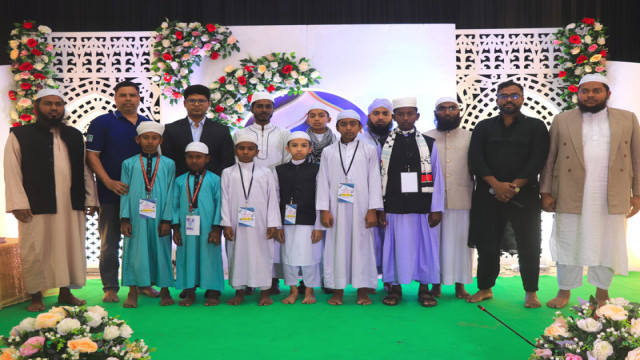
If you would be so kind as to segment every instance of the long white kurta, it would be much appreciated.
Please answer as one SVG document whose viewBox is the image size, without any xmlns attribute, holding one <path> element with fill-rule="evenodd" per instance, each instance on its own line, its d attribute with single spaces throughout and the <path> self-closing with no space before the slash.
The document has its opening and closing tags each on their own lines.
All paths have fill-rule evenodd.
<svg viewBox="0 0 640 360">
<path fill-rule="evenodd" d="M 334 226 L 327 230 L 325 238 L 324 261 L 324 280 L 327 287 L 337 289 L 343 289 L 350 284 L 355 288 L 376 288 L 378 283 L 374 247 L 373 228 L 366 229 L 365 217 L 367 210 L 383 208 L 382 193 L 378 156 L 375 147 L 357 140 L 347 144 L 338 141 L 323 150 L 318 177 L 316 210 L 329 210 L 334 219 Z M 354 204 L 338 202 L 338 185 L 344 182 L 354 183 Z M 353 164 L 347 175 L 344 174 L 338 149 L 341 146 L 344 170 L 348 168 L 353 157 Z M 358 151 L 354 150 L 359 142 Z"/>
<path fill-rule="evenodd" d="M 226 246 L 229 265 L 229 283 L 234 288 L 245 286 L 263 288 L 271 286 L 273 260 L 274 254 L 274 240 L 266 238 L 267 228 L 281 226 L 279 203 L 275 186 L 275 180 L 272 173 L 269 169 L 256 164 L 252 175 L 252 168 L 255 163 L 240 163 L 223 170 L 221 186 L 222 194 L 222 219 L 220 225 L 233 227 L 235 234 L 235 241 L 226 241 Z M 238 226 L 238 211 L 241 207 L 253 207 L 255 211 L 255 227 Z M 244 187 L 248 193 L 248 200 L 245 199 L 242 183 L 244 178 Z M 238 167 L 242 167 L 242 179 Z M 253 176 L 253 181 L 250 192 L 249 187 Z"/>
<path fill-rule="evenodd" d="M 58 129 L 53 129 L 53 149 L 56 201 L 56 214 L 34 215 L 29 223 L 19 222 L 20 252 L 26 291 L 32 293 L 49 289 L 62 287 L 79 288 L 86 283 L 86 255 L 85 244 L 86 218 L 83 211 L 72 209 L 70 194 L 71 180 L 71 168 L 66 144 L 62 140 Z M 14 134 L 10 134 L 5 147 L 4 160 L 4 169 L 6 196 L 6 211 L 29 209 L 30 205 L 24 188 L 21 167 L 21 151 L 19 143 Z M 84 173 L 86 194 L 85 206 L 97 206 L 96 186 L 92 175 L 86 164 Z"/>
<path fill-rule="evenodd" d="M 582 210 L 581 214 L 556 213 L 551 237 L 550 248 L 552 257 L 557 263 L 565 265 L 600 266 L 610 267 L 620 274 L 627 275 L 626 228 L 626 219 L 624 214 L 609 214 L 607 198 L 608 164 L 610 148 L 610 132 L 607 109 L 594 114 L 589 113 L 583 114 L 582 131 L 585 169 L 586 171 Z"/>
</svg>

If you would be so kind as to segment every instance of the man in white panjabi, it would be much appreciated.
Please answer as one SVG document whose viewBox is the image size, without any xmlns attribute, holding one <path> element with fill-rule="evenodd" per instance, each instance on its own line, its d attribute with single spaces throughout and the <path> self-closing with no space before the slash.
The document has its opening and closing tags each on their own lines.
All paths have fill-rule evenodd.
<svg viewBox="0 0 640 360">
<path fill-rule="evenodd" d="M 543 210 L 556 213 L 554 220 L 550 244 L 551 255 L 557 264 L 559 290 L 557 296 L 548 302 L 547 307 L 562 308 L 568 304 L 571 290 L 582 285 L 583 266 L 588 266 L 587 281 L 597 287 L 595 297 L 601 307 L 609 298 L 609 290 L 615 272 L 627 276 L 626 229 L 626 219 L 636 214 L 640 208 L 640 126 L 633 112 L 607 107 L 610 92 L 607 79 L 602 74 L 590 74 L 583 77 L 579 84 L 578 97 L 579 108 L 564 112 L 555 117 L 550 130 L 551 142 L 548 158 L 541 175 L 540 188 Z"/>
<path fill-rule="evenodd" d="M 63 123 L 65 101 L 61 92 L 53 88 L 39 91 L 33 104 L 38 115 L 36 123 L 12 128 L 5 147 L 4 160 L 6 196 L 6 212 L 12 212 L 19 222 L 20 251 L 26 291 L 32 294 L 32 301 L 26 310 L 36 312 L 45 310 L 42 291 L 53 288 L 60 288 L 58 301 L 75 306 L 82 305 L 87 302 L 72 295 L 70 289 L 84 287 L 86 280 L 86 259 L 85 248 L 86 214 L 93 214 L 97 209 L 98 203 L 94 178 L 85 163 L 85 146 L 82 133 L 76 129 Z"/>
</svg>

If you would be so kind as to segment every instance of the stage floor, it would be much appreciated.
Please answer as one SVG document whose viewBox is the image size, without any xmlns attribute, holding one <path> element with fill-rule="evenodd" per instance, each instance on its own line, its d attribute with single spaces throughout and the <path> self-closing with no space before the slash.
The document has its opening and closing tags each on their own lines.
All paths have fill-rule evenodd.
<svg viewBox="0 0 640 360">
<path fill-rule="evenodd" d="M 317 290 L 318 304 L 304 305 L 299 301 L 293 305 L 285 305 L 279 302 L 288 294 L 288 289 L 275 297 L 273 306 L 258 307 L 256 296 L 248 296 L 240 307 L 230 306 L 223 303 L 234 295 L 229 286 L 222 296 L 223 304 L 216 307 L 204 307 L 203 291 L 198 291 L 197 303 L 188 308 L 178 306 L 160 307 L 159 300 L 140 296 L 138 309 L 124 309 L 121 304 L 106 304 L 101 302 L 102 294 L 100 280 L 91 279 L 83 289 L 73 292 L 78 296 L 87 300 L 89 305 L 102 305 L 112 317 L 118 315 L 134 329 L 133 338 L 143 338 L 148 345 L 157 351 L 151 354 L 153 359 L 201 359 L 216 358 L 255 359 L 394 359 L 527 359 L 533 348 L 474 305 L 455 299 L 452 286 L 445 286 L 437 308 L 422 308 L 417 301 L 417 285 L 405 286 L 403 300 L 398 306 L 390 307 L 382 304 L 383 291 L 379 288 L 372 305 L 360 306 L 355 304 L 356 297 L 355 290 L 349 288 L 345 293 L 345 305 L 336 307 L 326 304 L 329 296 Z M 481 303 L 489 311 L 533 342 L 552 321 L 555 310 L 544 307 L 537 309 L 524 309 L 523 304 L 524 294 L 520 277 L 501 277 L 494 289 L 494 299 Z M 624 297 L 632 301 L 640 302 L 640 272 L 632 272 L 628 277 L 616 276 L 611 291 L 612 297 Z M 26 311 L 26 302 L 0 310 L 0 334 L 8 335 L 10 329 L 26 317 L 35 315 Z M 553 297 L 557 291 L 556 278 L 551 276 L 541 276 L 539 297 L 543 303 Z M 571 304 L 577 303 L 577 296 L 588 298 L 596 289 L 586 284 L 572 294 Z M 56 297 L 45 298 L 47 308 L 56 305 Z M 128 290 L 122 288 L 119 294 L 123 301 Z M 469 292 L 476 291 L 476 285 L 468 285 Z M 178 300 L 179 291 L 173 290 L 174 299 Z M 566 307 L 562 312 L 570 314 Z"/>
</svg>

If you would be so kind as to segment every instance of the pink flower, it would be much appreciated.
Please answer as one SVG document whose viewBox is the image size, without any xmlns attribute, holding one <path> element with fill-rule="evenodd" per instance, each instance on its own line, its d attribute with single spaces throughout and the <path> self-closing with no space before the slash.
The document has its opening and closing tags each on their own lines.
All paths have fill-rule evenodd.
<svg viewBox="0 0 640 360">
<path fill-rule="evenodd" d="M 199 55 L 200 51 L 200 49 L 196 48 L 194 48 L 190 50 L 190 54 L 193 56 Z"/>
<path fill-rule="evenodd" d="M 199 36 L 203 35 L 201 33 L 197 31 L 193 31 L 192 34 L 192 36 L 197 37 L 195 36 Z"/>
<path fill-rule="evenodd" d="M 52 51 L 53 49 L 53 45 L 51 44 L 47 44 L 46 46 L 46 50 L 48 51 Z"/>
<path fill-rule="evenodd" d="M 595 51 L 598 47 L 597 44 L 594 44 L 588 47 L 588 51 L 591 52 Z"/>
<path fill-rule="evenodd" d="M 550 349 L 540 349 L 536 348 L 534 352 L 536 356 L 539 356 L 543 358 L 550 358 L 552 355 L 552 353 Z"/>
<path fill-rule="evenodd" d="M 227 43 L 229 44 L 233 44 L 238 40 L 234 37 L 236 36 L 231 35 L 233 36 L 231 36 L 227 39 Z"/>
<path fill-rule="evenodd" d="M 20 356 L 29 356 L 34 354 L 38 352 L 42 347 L 46 339 L 42 336 L 35 336 L 28 339 L 20 348 Z"/>
<path fill-rule="evenodd" d="M 583 358 L 581 356 L 569 353 L 565 355 L 565 360 L 583 360 Z"/>
<path fill-rule="evenodd" d="M 596 72 L 601 72 L 605 70 L 605 67 L 601 66 L 597 67 L 595 69 Z"/>
<path fill-rule="evenodd" d="M 556 39 L 557 40 L 553 40 L 553 44 L 556 45 L 562 44 L 561 43 L 561 41 Z"/>
<path fill-rule="evenodd" d="M 173 95 L 173 91 L 170 87 L 166 87 L 163 89 L 163 93 L 167 96 L 171 96 Z"/>
<path fill-rule="evenodd" d="M 211 49 L 212 48 L 212 44 L 211 43 L 207 43 L 203 46 L 203 50 L 207 51 Z"/>
</svg>

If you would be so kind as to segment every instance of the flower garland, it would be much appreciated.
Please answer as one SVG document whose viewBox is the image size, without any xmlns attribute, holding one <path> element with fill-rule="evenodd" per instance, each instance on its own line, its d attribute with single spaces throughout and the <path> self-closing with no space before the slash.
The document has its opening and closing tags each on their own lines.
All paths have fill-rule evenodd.
<svg viewBox="0 0 640 360">
<path fill-rule="evenodd" d="M 57 75 L 49 68 L 54 58 L 52 45 L 47 43 L 46 36 L 52 32 L 48 26 L 38 25 L 32 20 L 26 20 L 21 23 L 14 23 L 15 28 L 11 31 L 8 50 L 11 61 L 10 69 L 14 76 L 17 90 L 11 90 L 8 95 L 12 102 L 12 109 L 10 113 L 10 122 L 14 127 L 34 122 L 35 111 L 33 105 L 37 92 L 45 88 L 57 88 L 58 86 L 53 79 Z"/>
<path fill-rule="evenodd" d="M 91 358 L 111 360 L 124 359 L 150 359 L 149 350 L 143 340 L 130 341 L 133 330 L 123 321 L 110 316 L 101 306 L 77 307 L 62 306 L 64 307 L 54 307 L 48 312 L 39 314 L 34 318 L 29 317 L 23 320 L 11 330 L 9 337 L 0 336 L 0 342 L 5 348 L 0 349 L 1 359 L 33 359 L 38 358 L 45 359 L 86 359 Z"/>
<path fill-rule="evenodd" d="M 592 18 L 584 18 L 578 23 L 572 23 L 563 28 L 559 29 L 555 34 L 555 39 L 553 43 L 561 48 L 564 55 L 560 56 L 558 60 L 563 69 L 558 73 L 558 77 L 562 79 L 567 86 L 561 96 L 568 103 L 562 110 L 568 110 L 577 106 L 578 101 L 577 94 L 579 81 L 585 75 L 593 73 L 597 73 L 606 74 L 605 68 L 607 52 L 608 50 L 605 46 L 607 36 L 605 32 L 607 28 Z"/>
<path fill-rule="evenodd" d="M 560 312 L 556 312 L 556 317 L 553 324 L 546 328 L 543 335 L 537 341 L 537 348 L 529 359 L 585 360 L 624 359 L 633 360 L 640 359 L 640 304 L 630 302 L 622 298 L 611 299 L 605 305 L 598 308 L 596 300 L 592 297 L 589 302 L 585 302 L 580 306 L 575 306 L 571 309 L 577 316 L 564 317 Z"/>
<path fill-rule="evenodd" d="M 212 91 L 210 116 L 215 120 L 233 128 L 238 128 L 249 105 L 253 93 L 265 91 L 272 93 L 287 89 L 288 94 L 299 94 L 302 88 L 317 84 L 321 78 L 320 73 L 309 65 L 309 60 L 305 58 L 297 60 L 294 52 L 290 53 L 271 53 L 259 58 L 250 57 L 240 60 L 240 67 L 228 66 L 224 69 L 225 74 L 209 86 Z"/>
<path fill-rule="evenodd" d="M 193 73 L 193 65 L 199 65 L 204 56 L 216 60 L 221 56 L 225 58 L 230 55 L 232 51 L 240 51 L 238 41 L 229 29 L 220 25 L 211 23 L 204 25 L 198 22 L 189 23 L 166 20 L 155 31 L 152 41 L 152 56 L 151 69 L 156 75 L 151 78 L 162 89 L 162 93 L 165 98 L 169 98 L 172 104 L 177 103 L 181 97 L 184 89 L 190 85 L 189 75 Z"/>
</svg>

